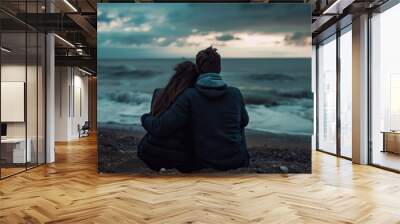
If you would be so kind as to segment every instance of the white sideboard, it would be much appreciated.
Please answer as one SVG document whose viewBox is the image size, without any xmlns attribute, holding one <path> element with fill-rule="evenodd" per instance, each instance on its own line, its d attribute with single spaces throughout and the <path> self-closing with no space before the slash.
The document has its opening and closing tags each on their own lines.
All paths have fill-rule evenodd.
<svg viewBox="0 0 400 224">
<path fill-rule="evenodd" d="M 30 138 L 28 138 L 26 142 L 28 143 L 25 152 L 25 138 L 7 138 L 1 140 L 1 144 L 4 146 L 9 147 L 13 147 L 13 163 L 20 163 L 31 162 L 31 156 L 32 158 L 31 150 L 32 142 Z"/>
</svg>

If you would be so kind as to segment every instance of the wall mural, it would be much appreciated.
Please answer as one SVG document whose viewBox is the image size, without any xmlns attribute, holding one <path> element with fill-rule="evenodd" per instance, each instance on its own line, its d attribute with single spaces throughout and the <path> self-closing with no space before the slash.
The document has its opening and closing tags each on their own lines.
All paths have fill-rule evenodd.
<svg viewBox="0 0 400 224">
<path fill-rule="evenodd" d="M 104 3 L 98 5 L 98 127 L 99 172 L 110 173 L 122 172 L 131 173 L 202 173 L 207 172 L 250 173 L 311 173 L 311 137 L 313 129 L 313 95 L 311 91 L 311 7 L 306 4 L 156 4 L 126 4 Z"/>
</svg>

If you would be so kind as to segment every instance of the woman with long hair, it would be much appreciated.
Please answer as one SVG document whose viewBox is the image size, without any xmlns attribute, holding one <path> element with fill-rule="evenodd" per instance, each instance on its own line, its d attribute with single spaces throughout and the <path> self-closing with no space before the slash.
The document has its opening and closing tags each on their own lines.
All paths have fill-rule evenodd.
<svg viewBox="0 0 400 224">
<path fill-rule="evenodd" d="M 191 129 L 189 124 L 188 124 L 180 130 L 176 130 L 168 136 L 157 136 L 147 133 L 142 139 L 138 146 L 138 156 L 151 170 L 160 171 L 162 168 L 167 169 L 171 169 L 175 168 L 182 172 L 189 172 L 199 168 L 196 164 L 192 147 L 191 134 Z M 154 116 L 159 116 L 169 109 L 169 107 L 173 104 L 180 94 L 184 92 L 188 88 L 193 87 L 198 77 L 198 75 L 195 64 L 189 61 L 184 61 L 184 62 L 177 64 L 175 68 L 175 74 L 170 79 L 167 85 L 162 89 L 156 89 L 153 94 L 150 113 Z"/>
</svg>

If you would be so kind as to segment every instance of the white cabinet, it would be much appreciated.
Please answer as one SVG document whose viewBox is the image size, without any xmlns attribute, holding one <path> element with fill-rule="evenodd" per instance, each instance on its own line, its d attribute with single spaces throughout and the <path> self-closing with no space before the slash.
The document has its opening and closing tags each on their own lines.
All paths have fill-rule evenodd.
<svg viewBox="0 0 400 224">
<path fill-rule="evenodd" d="M 25 143 L 25 138 L 10 138 L 8 139 L 2 139 L 1 142 L 2 145 L 8 147 L 12 147 L 12 162 L 15 163 L 20 163 L 31 162 L 32 158 L 31 147 L 32 149 L 32 143 L 31 139 L 28 138 L 26 142 Z M 27 147 L 25 152 L 25 145 L 27 141 Z"/>
</svg>

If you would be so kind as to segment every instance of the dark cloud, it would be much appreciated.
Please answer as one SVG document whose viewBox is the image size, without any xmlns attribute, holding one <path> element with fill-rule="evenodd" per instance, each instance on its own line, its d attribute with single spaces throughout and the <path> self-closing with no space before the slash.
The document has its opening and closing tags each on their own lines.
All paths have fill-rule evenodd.
<svg viewBox="0 0 400 224">
<path fill-rule="evenodd" d="M 143 33 L 138 33 L 134 34 L 130 33 L 104 33 L 100 35 L 98 35 L 98 39 L 99 43 L 105 43 L 107 40 L 112 41 L 113 44 L 127 45 L 131 45 L 131 46 L 135 45 L 140 46 L 140 45 L 149 44 L 153 42 L 155 37 L 151 34 Z"/>
<path fill-rule="evenodd" d="M 126 33 L 122 32 L 120 33 L 103 33 L 100 35 L 98 35 L 98 40 L 100 44 L 105 44 L 107 40 L 112 40 L 113 45 L 126 45 L 131 47 L 136 46 L 150 45 L 156 47 L 156 46 L 160 47 L 164 47 L 168 46 L 172 44 L 176 44 L 178 46 L 183 46 L 187 43 L 182 39 L 178 39 L 178 37 L 161 35 L 143 32 L 139 32 L 134 34 L 128 32 Z"/>
<path fill-rule="evenodd" d="M 307 5 L 299 4 L 293 5 L 277 4 L 279 5 L 269 4 L 239 4 L 234 7 L 230 7 L 224 4 L 206 4 L 202 5 L 196 4 L 188 4 L 186 9 L 182 11 L 177 8 L 168 14 L 168 24 L 175 24 L 177 27 L 191 25 L 202 31 L 211 31 L 227 32 L 231 31 L 266 32 L 295 32 L 304 31 L 304 29 L 309 29 L 309 24 L 311 20 L 311 8 Z"/>
<path fill-rule="evenodd" d="M 110 21 L 110 17 L 109 19 L 106 13 L 98 13 L 97 18 L 98 21 L 103 22 L 108 22 Z"/>
<path fill-rule="evenodd" d="M 166 4 L 99 4 L 98 28 L 99 35 L 98 40 L 100 44 L 108 41 L 118 45 L 141 46 L 164 47 L 172 45 L 181 46 L 194 46 L 197 44 L 188 42 L 184 39 L 192 35 L 207 35 L 211 33 L 223 33 L 215 38 L 216 44 L 224 45 L 232 40 L 239 39 L 235 34 L 239 32 L 268 34 L 275 33 L 293 33 L 293 35 L 286 36 L 285 43 L 293 45 L 301 45 L 304 33 L 310 29 L 311 13 L 310 5 L 304 4 L 198 4 Z M 117 17 L 122 24 L 116 29 L 111 28 L 111 23 L 117 21 Z M 99 24 L 108 24 L 109 30 L 105 31 L 100 28 Z M 139 28 L 144 25 L 150 28 L 145 31 Z"/>
<path fill-rule="evenodd" d="M 224 34 L 219 36 L 218 37 L 217 35 L 216 40 L 221 41 L 227 41 L 236 40 L 240 40 L 240 38 L 233 36 L 235 35 L 229 34 Z"/>
<path fill-rule="evenodd" d="M 310 34 L 308 33 L 296 32 L 292 34 L 290 34 L 285 36 L 285 42 L 288 44 L 293 45 L 304 46 L 308 44 L 309 44 Z"/>
</svg>

